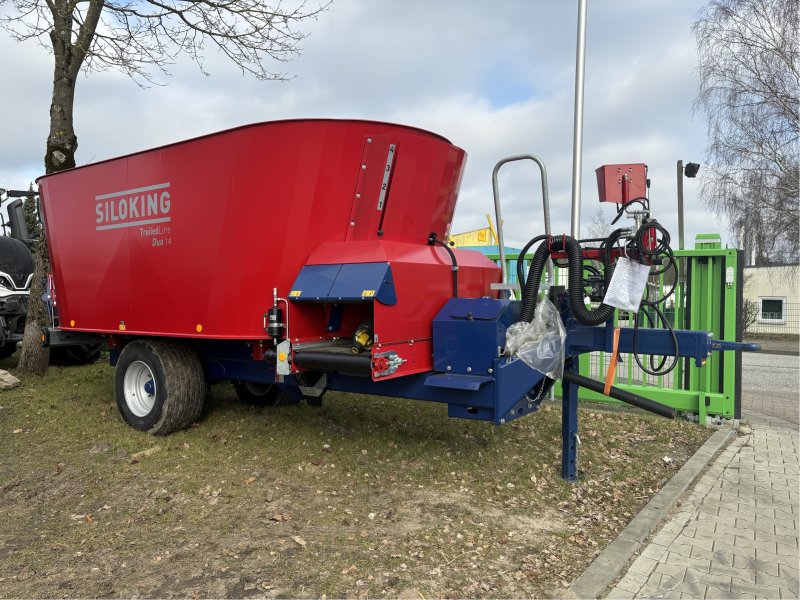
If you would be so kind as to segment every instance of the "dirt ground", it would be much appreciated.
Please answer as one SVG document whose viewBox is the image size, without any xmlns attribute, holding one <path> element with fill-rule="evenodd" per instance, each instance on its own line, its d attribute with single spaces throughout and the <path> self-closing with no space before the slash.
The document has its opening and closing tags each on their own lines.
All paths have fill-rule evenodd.
<svg viewBox="0 0 800 600">
<path fill-rule="evenodd" d="M 209 597 L 557 597 L 709 435 L 709 430 L 683 422 L 581 409 L 580 482 L 571 485 L 560 480 L 560 412 L 555 405 L 504 427 L 447 418 L 445 407 L 418 402 L 333 394 L 321 409 L 300 405 L 258 410 L 238 403 L 229 387 L 212 388 L 202 420 L 188 430 L 157 439 L 130 429 L 116 415 L 110 367 L 99 364 L 80 368 L 53 368 L 46 378 L 0 394 L 0 597 L 130 597 L 134 598 Z"/>
</svg>

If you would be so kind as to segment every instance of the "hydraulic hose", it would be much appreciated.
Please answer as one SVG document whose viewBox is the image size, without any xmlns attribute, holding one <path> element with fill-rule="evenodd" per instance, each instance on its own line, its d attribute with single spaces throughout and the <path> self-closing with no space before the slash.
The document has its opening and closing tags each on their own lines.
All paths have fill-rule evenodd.
<svg viewBox="0 0 800 600">
<path fill-rule="evenodd" d="M 517 278 L 521 290 L 524 289 L 527 280 L 524 274 L 524 257 L 532 246 L 538 242 L 548 238 L 548 235 L 539 235 L 530 240 L 519 253 L 516 266 Z"/>
<path fill-rule="evenodd" d="M 589 310 L 584 306 L 583 283 L 583 251 L 580 243 L 573 238 L 568 236 L 549 237 L 549 242 L 541 244 L 534 254 L 527 279 L 523 288 L 520 321 L 530 322 L 533 318 L 538 295 L 542 271 L 547 260 L 553 250 L 557 251 L 566 250 L 568 258 L 568 295 L 570 307 L 576 318 L 582 323 L 593 326 L 604 323 L 613 316 L 614 308 L 603 303 L 597 310 Z M 613 271 L 613 267 L 610 257 L 610 247 L 620 234 L 615 231 L 609 238 L 604 255 L 604 266 L 606 287 L 610 282 Z"/>
<path fill-rule="evenodd" d="M 458 266 L 456 257 L 450 246 L 446 242 L 437 239 L 435 233 L 430 233 L 428 240 L 428 244 L 432 246 L 438 245 L 444 248 L 448 253 L 450 257 L 452 265 L 451 269 L 452 277 L 453 297 L 458 298 Z"/>
<path fill-rule="evenodd" d="M 615 266 L 612 260 L 612 249 L 619 239 L 621 237 L 629 231 L 624 228 L 620 228 L 611 232 L 606 240 L 601 244 L 600 248 L 603 258 L 602 262 L 605 270 L 605 284 L 608 289 Z"/>
<path fill-rule="evenodd" d="M 678 273 L 677 262 L 669 245 L 670 239 L 669 233 L 655 220 L 650 220 L 636 232 L 633 243 L 634 247 L 643 255 L 651 257 L 666 255 L 667 259 L 665 266 L 655 271 L 651 271 L 651 275 L 657 276 L 662 275 L 672 268 L 674 272 L 670 289 L 659 297 L 650 299 L 649 292 L 642 301 L 643 313 L 651 327 L 656 327 L 659 319 L 670 333 L 674 346 L 673 359 L 665 369 L 667 355 L 663 355 L 660 362 L 656 365 L 654 356 L 650 355 L 650 368 L 645 367 L 639 357 L 638 337 L 639 323 L 638 315 L 634 321 L 633 344 L 633 354 L 636 364 L 647 374 L 653 376 L 662 376 L 667 374 L 675 368 L 678 362 L 679 350 L 678 339 L 671 324 L 658 306 L 663 303 L 674 293 L 678 280 Z M 653 249 L 648 249 L 645 239 L 645 235 L 651 235 L 655 236 L 651 241 L 655 242 Z M 647 311 L 647 307 L 651 307 L 656 314 L 655 320 Z"/>
<path fill-rule="evenodd" d="M 650 256 L 655 256 L 666 253 L 669 248 L 670 236 L 664 227 L 659 224 L 656 220 L 653 219 L 646 222 L 645 225 L 639 228 L 635 235 L 634 240 L 635 245 L 642 254 Z M 644 239 L 645 235 L 654 235 L 655 248 L 648 249 L 648 245 Z M 660 232 L 661 238 L 656 237 Z"/>
</svg>

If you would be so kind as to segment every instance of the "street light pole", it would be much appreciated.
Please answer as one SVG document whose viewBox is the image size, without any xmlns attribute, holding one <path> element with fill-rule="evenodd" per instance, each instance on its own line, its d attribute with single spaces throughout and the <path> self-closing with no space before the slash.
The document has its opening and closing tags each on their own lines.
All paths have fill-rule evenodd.
<svg viewBox="0 0 800 600">
<path fill-rule="evenodd" d="M 684 168 L 683 160 L 677 160 L 677 181 L 678 203 L 678 223 L 679 245 L 679 250 L 684 250 L 684 204 L 683 181 L 683 176 L 690 178 L 695 178 L 700 168 L 700 163 L 688 162 Z"/>
<path fill-rule="evenodd" d="M 586 17 L 587 11 L 586 0 L 579 0 L 576 58 L 575 91 L 574 124 L 573 157 L 572 192 L 571 236 L 577 240 L 580 236 L 581 186 L 583 131 L 584 89 L 585 54 L 586 38 Z"/>
</svg>

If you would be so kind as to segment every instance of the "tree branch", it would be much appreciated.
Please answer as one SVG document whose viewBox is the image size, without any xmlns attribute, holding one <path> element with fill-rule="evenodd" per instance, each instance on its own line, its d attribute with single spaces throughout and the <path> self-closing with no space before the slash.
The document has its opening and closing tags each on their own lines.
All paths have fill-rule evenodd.
<svg viewBox="0 0 800 600">
<path fill-rule="evenodd" d="M 798 9 L 796 0 L 711 0 L 692 29 L 697 39 L 699 87 L 694 109 L 706 113 L 708 130 L 707 161 L 701 198 L 709 208 L 729 217 L 730 223 L 751 228 L 761 247 L 758 254 L 764 259 L 771 252 L 796 261 L 800 252 L 798 174 L 798 127 L 800 79 L 798 64 Z"/>
</svg>

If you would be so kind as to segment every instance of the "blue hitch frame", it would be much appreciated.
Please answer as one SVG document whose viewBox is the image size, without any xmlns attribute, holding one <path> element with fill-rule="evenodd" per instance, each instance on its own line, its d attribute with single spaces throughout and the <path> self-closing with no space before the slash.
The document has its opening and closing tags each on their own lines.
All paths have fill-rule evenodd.
<svg viewBox="0 0 800 600">
<path fill-rule="evenodd" d="M 520 416 L 536 411 L 542 398 L 554 382 L 517 359 L 500 356 L 505 344 L 505 329 L 519 319 L 519 302 L 506 300 L 454 298 L 445 305 L 434 321 L 434 367 L 439 373 L 428 376 L 424 385 L 465 391 L 492 390 L 491 411 L 449 402 L 449 416 L 491 420 L 496 424 L 503 424 Z M 566 328 L 565 359 L 565 375 L 562 381 L 562 477 L 569 482 L 577 480 L 578 414 L 578 387 L 582 386 L 603 393 L 603 383 L 579 376 L 577 355 L 597 351 L 612 352 L 614 326 L 610 321 L 602 326 L 589 326 L 579 323 L 573 316 L 564 297 L 557 299 Z M 636 350 L 641 354 L 687 357 L 691 358 L 701 367 L 713 351 L 757 351 L 761 347 L 757 344 L 714 340 L 710 332 L 683 330 L 674 330 L 674 336 L 667 330 L 641 328 L 636 333 Z M 612 397 L 668 418 L 674 418 L 675 410 L 638 395 L 612 387 L 610 393 Z M 634 329 L 620 328 L 618 351 L 631 354 L 634 350 Z M 480 376 L 473 375 L 472 365 L 484 366 L 494 351 L 493 366 Z"/>
<path fill-rule="evenodd" d="M 578 433 L 578 388 L 580 384 L 603 394 L 603 383 L 579 377 L 577 355 L 595 351 L 612 352 L 614 326 L 610 321 L 604 326 L 587 326 L 579 323 L 570 313 L 565 301 L 560 304 L 567 328 L 566 348 L 565 377 L 562 383 L 562 478 L 568 481 L 577 481 L 577 447 L 580 443 Z M 696 366 L 703 366 L 712 351 L 760 351 L 760 344 L 714 340 L 710 332 L 683 330 L 674 330 L 674 339 L 668 330 L 658 329 L 638 329 L 636 349 L 640 354 L 694 358 Z M 674 418 L 675 410 L 659 405 L 671 413 L 663 412 L 650 405 L 657 404 L 644 397 L 628 394 L 629 399 L 618 393 L 622 390 L 612 389 L 610 396 L 669 418 Z M 634 353 L 634 330 L 630 328 L 619 328 L 618 352 Z M 676 349 L 675 340 L 679 343 Z"/>
</svg>

